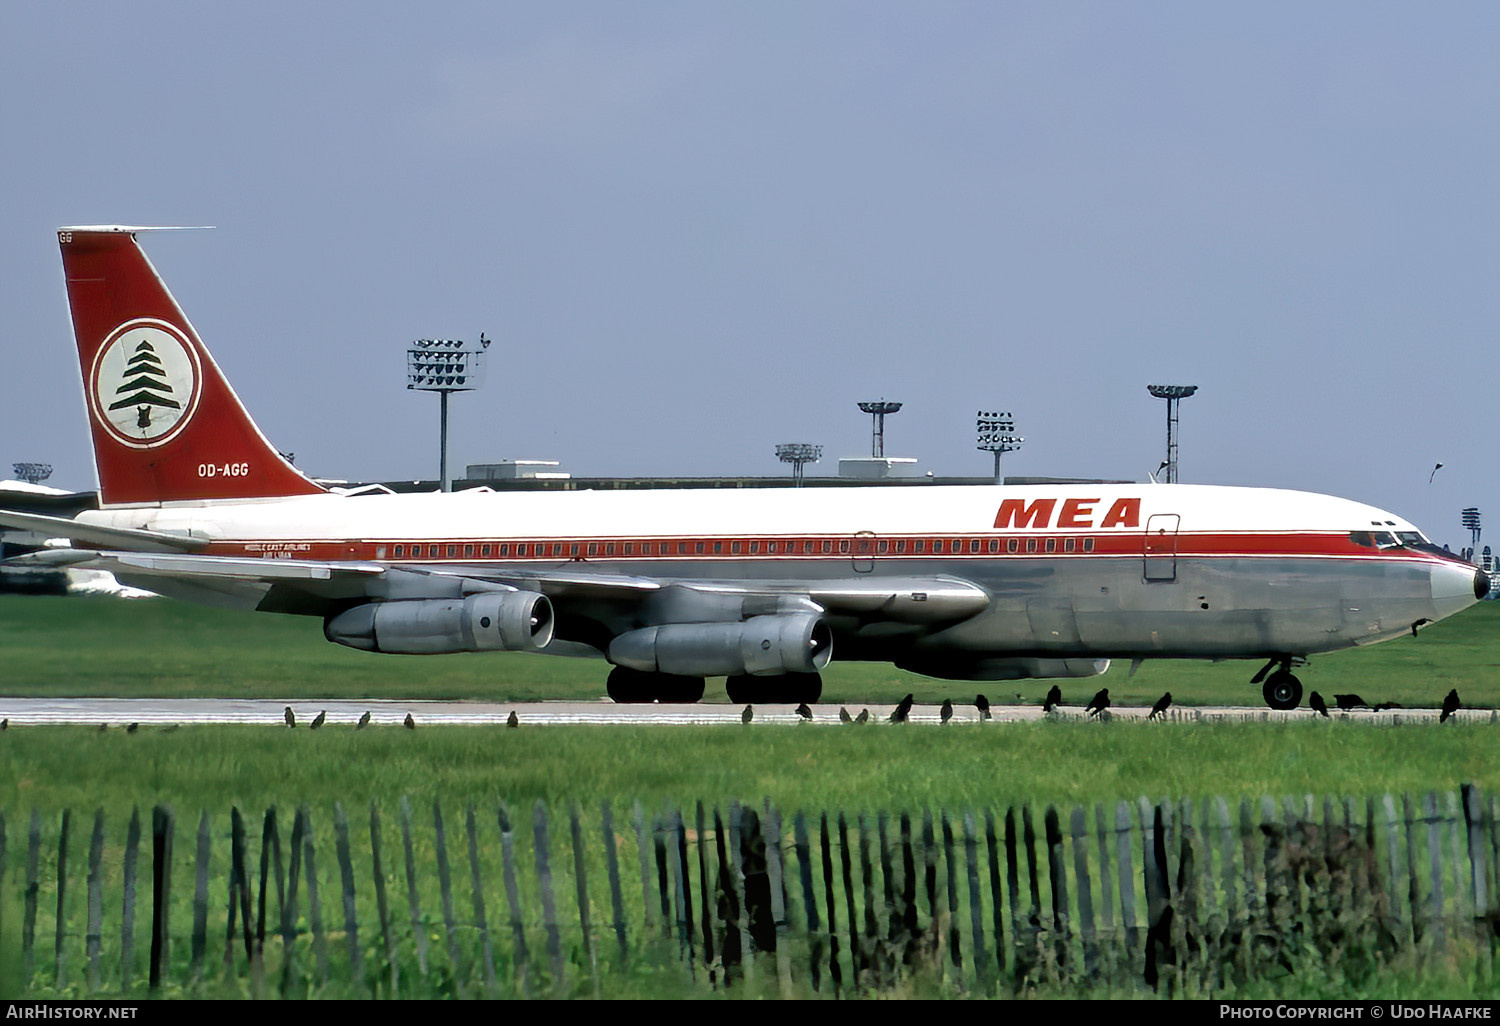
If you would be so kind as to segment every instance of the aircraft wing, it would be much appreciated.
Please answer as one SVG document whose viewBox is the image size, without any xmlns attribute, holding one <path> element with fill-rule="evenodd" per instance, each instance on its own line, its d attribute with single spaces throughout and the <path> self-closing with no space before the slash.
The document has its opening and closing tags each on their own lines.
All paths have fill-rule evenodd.
<svg viewBox="0 0 1500 1026">
<path fill-rule="evenodd" d="M 812 608 L 864 620 L 919 625 L 959 622 L 987 608 L 989 596 L 981 587 L 958 577 L 857 577 L 828 579 L 734 580 L 647 577 L 567 564 L 550 568 L 495 571 L 469 567 L 412 568 L 360 561 L 324 561 L 216 556 L 182 552 L 48 549 L 7 560 L 15 565 L 106 570 L 131 584 L 168 594 L 205 589 L 239 599 L 230 605 L 325 615 L 361 599 L 377 601 L 417 598 L 446 598 L 492 590 L 536 591 L 546 595 L 565 614 L 573 610 L 618 627 L 630 622 L 697 622 L 707 619 L 733 619 L 775 609 Z M 167 541 L 193 542 L 153 532 L 116 532 L 153 535 L 147 542 L 164 546 Z"/>
</svg>

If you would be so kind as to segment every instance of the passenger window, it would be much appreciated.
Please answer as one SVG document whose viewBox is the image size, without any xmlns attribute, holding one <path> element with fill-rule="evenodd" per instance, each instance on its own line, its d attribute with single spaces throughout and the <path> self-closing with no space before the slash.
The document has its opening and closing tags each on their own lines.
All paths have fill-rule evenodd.
<svg viewBox="0 0 1500 1026">
<path fill-rule="evenodd" d="M 399 558 L 403 556 L 404 545 L 399 544 L 394 547 L 394 557 Z"/>
<path fill-rule="evenodd" d="M 1018 550 L 1018 539 L 1012 538 L 1007 540 L 1007 551 L 1010 553 L 1016 553 Z"/>
<path fill-rule="evenodd" d="M 924 540 L 918 539 L 913 541 L 913 552 L 919 554 L 923 553 L 924 549 Z"/>
<path fill-rule="evenodd" d="M 990 539 L 988 542 L 988 552 L 993 554 L 999 552 L 999 539 Z"/>
<path fill-rule="evenodd" d="M 1094 549 L 1095 539 L 1090 537 L 1091 538 L 1085 538 L 1083 548 L 1085 552 L 1092 552 Z"/>
</svg>

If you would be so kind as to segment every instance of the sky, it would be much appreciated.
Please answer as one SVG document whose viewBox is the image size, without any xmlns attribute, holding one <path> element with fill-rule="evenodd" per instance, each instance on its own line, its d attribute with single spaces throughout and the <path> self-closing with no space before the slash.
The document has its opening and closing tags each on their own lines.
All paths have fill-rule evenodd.
<svg viewBox="0 0 1500 1026">
<path fill-rule="evenodd" d="M 0 309 L 10 324 L 0 428 L 0 477 L 19 459 L 53 464 L 52 486 L 83 489 L 96 483 L 54 229 L 69 224 L 215 225 L 215 231 L 146 235 L 145 249 L 267 436 L 314 476 L 370 481 L 437 477 L 438 398 L 406 389 L 406 344 L 420 337 L 492 339 L 484 387 L 451 400 L 451 465 L 551 458 L 576 476 L 781 476 L 776 443 L 822 444 L 812 475 L 836 474 L 838 457 L 869 455 L 870 422 L 855 403 L 883 397 L 906 405 L 886 422 L 886 450 L 938 475 L 986 476 L 992 457 L 974 448 L 977 410 L 1011 411 L 1026 444 L 1004 459 L 1008 475 L 1145 480 L 1165 456 L 1165 404 L 1146 393 L 1148 383 L 1198 384 L 1181 408 L 1180 481 L 1308 489 L 1368 502 L 1415 520 L 1440 542 L 1467 544 L 1460 508 L 1500 511 L 1495 471 L 1500 137 L 1500 5 L 1476 2 L 916 2 L 809 0 L 164 3 L 0 0 Z"/>
</svg>

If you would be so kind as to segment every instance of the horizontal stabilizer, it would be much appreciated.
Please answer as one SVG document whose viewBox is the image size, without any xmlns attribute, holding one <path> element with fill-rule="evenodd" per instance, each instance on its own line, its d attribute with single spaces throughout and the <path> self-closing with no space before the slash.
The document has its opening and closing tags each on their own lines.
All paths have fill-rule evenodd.
<svg viewBox="0 0 1500 1026">
<path fill-rule="evenodd" d="M 0 526 L 69 539 L 77 545 L 144 552 L 194 552 L 207 547 L 207 540 L 147 530 L 116 528 L 85 524 L 75 520 L 38 514 L 0 510 Z"/>
</svg>

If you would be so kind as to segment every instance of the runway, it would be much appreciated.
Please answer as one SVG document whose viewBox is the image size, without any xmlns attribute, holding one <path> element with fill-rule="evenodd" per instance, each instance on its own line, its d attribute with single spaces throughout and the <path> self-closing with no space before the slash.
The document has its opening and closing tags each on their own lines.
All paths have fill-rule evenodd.
<svg viewBox="0 0 1500 1026">
<path fill-rule="evenodd" d="M 204 724 L 267 725 L 285 729 L 284 710 L 290 705 L 300 730 L 321 712 L 326 714 L 324 729 L 352 729 L 362 715 L 369 711 L 371 726 L 401 726 L 409 713 L 418 726 L 502 725 L 514 711 L 520 724 L 542 726 L 591 725 L 742 725 L 743 706 L 711 703 L 618 705 L 607 701 L 499 703 L 459 701 L 322 701 L 299 699 L 220 699 L 0 698 L 0 717 L 12 728 L 47 725 L 86 725 L 110 728 Z M 1316 719 L 1311 710 L 1275 711 L 1262 707 L 1191 707 L 1169 709 L 1165 722 L 1282 722 Z M 982 721 L 972 704 L 955 706 L 949 727 L 1035 722 L 1049 719 L 1039 706 L 991 706 L 992 720 Z M 871 726 L 886 726 L 894 705 L 813 705 L 811 725 L 841 726 L 840 708 L 856 718 L 867 707 Z M 1437 722 L 1437 709 L 1362 711 L 1333 714 L 1333 719 L 1390 724 Z M 751 726 L 793 726 L 804 723 L 792 705 L 754 705 Z M 939 705 L 916 705 L 910 712 L 909 725 L 942 726 Z M 1115 707 L 1108 712 L 1113 720 L 1145 720 L 1149 707 Z M 1492 710 L 1460 710 L 1455 718 L 1461 722 L 1496 722 Z M 1065 707 L 1050 718 L 1061 721 L 1089 721 L 1081 707 Z"/>
</svg>

